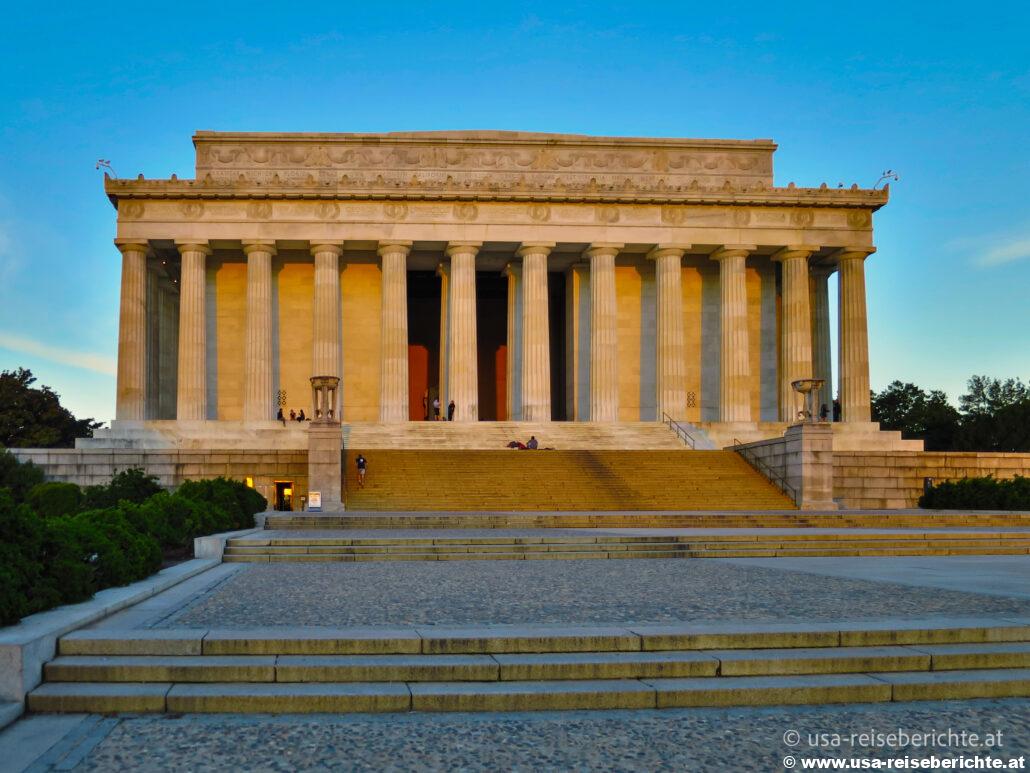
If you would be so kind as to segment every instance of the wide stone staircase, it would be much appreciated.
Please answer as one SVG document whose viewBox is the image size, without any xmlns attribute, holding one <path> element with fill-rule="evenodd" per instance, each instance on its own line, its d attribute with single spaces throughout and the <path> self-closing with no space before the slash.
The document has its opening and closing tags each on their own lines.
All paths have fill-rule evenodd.
<svg viewBox="0 0 1030 773">
<path fill-rule="evenodd" d="M 520 560 L 617 559 L 870 556 L 1030 555 L 1030 531 L 878 531 L 771 530 L 730 533 L 722 531 L 648 535 L 630 534 L 546 534 L 490 536 L 466 536 L 457 530 L 391 538 L 388 532 L 378 536 L 351 537 L 345 531 L 334 535 L 305 536 L 284 531 L 228 539 L 222 561 L 230 563 Z"/>
<path fill-rule="evenodd" d="M 434 626 L 406 629 L 116 630 L 94 629 L 74 632 L 59 639 L 59 656 L 45 666 L 45 682 L 27 696 L 30 712 L 360 712 L 597 709 L 902 701 L 1030 696 L 1030 627 L 1024 621 L 952 620 L 944 621 L 870 621 L 797 624 L 750 623 L 637 625 L 581 628 L 532 628 L 500 627 L 446 629 Z"/>
<path fill-rule="evenodd" d="M 522 451 L 508 450 L 367 450 L 351 446 L 345 455 L 345 505 L 348 510 L 381 511 L 481 511 L 748 510 L 791 509 L 793 502 L 736 454 L 729 451 L 654 450 L 589 451 L 585 450 Z M 364 489 L 357 485 L 355 458 L 360 451 L 368 460 L 368 474 Z"/>
</svg>

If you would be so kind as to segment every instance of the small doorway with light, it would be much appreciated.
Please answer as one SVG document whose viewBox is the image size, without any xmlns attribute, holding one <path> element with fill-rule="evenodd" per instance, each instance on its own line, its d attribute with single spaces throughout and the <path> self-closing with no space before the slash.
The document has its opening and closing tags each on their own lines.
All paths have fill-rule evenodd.
<svg viewBox="0 0 1030 773">
<path fill-rule="evenodd" d="M 274 481 L 275 490 L 274 497 L 274 509 L 277 511 L 293 511 L 293 481 Z"/>
</svg>

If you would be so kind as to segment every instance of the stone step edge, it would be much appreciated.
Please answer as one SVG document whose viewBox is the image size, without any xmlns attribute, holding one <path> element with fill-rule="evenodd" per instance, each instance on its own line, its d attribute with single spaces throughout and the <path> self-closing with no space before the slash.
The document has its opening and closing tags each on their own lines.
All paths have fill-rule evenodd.
<svg viewBox="0 0 1030 773">
<path fill-rule="evenodd" d="M 846 621 L 833 625 L 757 623 L 746 627 L 714 624 L 627 624 L 610 626 L 556 627 L 445 627 L 305 629 L 299 631 L 259 629 L 169 630 L 154 629 L 118 631 L 84 629 L 60 638 L 57 652 L 62 655 L 273 655 L 420 654 L 458 654 L 674 651 L 765 649 L 1021 642 L 1030 641 L 1030 622 L 1016 619 L 952 619 L 950 625 L 924 621 Z"/>
<path fill-rule="evenodd" d="M 469 681 L 566 680 L 701 676 L 721 678 L 740 676 L 860 673 L 874 671 L 904 671 L 909 672 L 1030 668 L 1030 643 L 993 644 L 733 650 L 505 655 L 446 655 L 314 656 L 60 656 L 45 665 L 45 680 L 52 682 L 223 682 L 266 683 L 430 681 Z M 349 669 L 355 676 L 341 677 Z"/>
<path fill-rule="evenodd" d="M 216 712 L 357 712 L 550 710 L 758 705 L 783 705 L 1015 697 L 1030 696 L 1030 669 L 1001 669 L 990 671 L 904 672 L 839 675 L 610 680 L 504 682 L 325 683 L 234 684 L 126 683 L 46 683 L 27 695 L 29 712 L 169 712 L 173 713 Z"/>
</svg>

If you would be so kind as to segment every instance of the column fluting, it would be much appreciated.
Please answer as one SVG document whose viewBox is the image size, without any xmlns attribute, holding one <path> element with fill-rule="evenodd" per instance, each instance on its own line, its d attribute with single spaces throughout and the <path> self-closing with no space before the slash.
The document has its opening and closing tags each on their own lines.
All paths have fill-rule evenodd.
<svg viewBox="0 0 1030 773">
<path fill-rule="evenodd" d="M 119 323 L 117 382 L 116 419 L 120 421 L 143 421 L 146 417 L 147 319 L 147 244 L 139 242 L 123 242 L 117 239 L 116 244 L 122 255 L 121 289 Z"/>
<path fill-rule="evenodd" d="M 838 253 L 839 269 L 839 363 L 841 418 L 844 422 L 871 422 L 868 341 L 864 260 L 873 249 L 845 250 Z"/>
<path fill-rule="evenodd" d="M 682 293 L 682 270 L 681 260 L 689 245 L 659 245 L 647 255 L 655 263 L 656 296 L 656 418 L 661 421 L 666 414 L 675 419 L 683 419 L 686 412 L 686 372 Z"/>
<path fill-rule="evenodd" d="M 207 419 L 206 338 L 206 257 L 212 253 L 210 247 L 204 243 L 177 243 L 181 258 L 177 393 L 177 420 L 191 421 Z"/>
<path fill-rule="evenodd" d="M 411 245 L 411 241 L 381 242 L 378 250 L 382 266 L 380 417 L 381 422 L 400 422 L 409 420 L 409 407 L 407 281 L 406 261 Z"/>
<path fill-rule="evenodd" d="M 711 258 L 720 263 L 720 422 L 751 422 L 751 382 L 745 265 L 748 254 L 754 250 L 754 246 L 731 246 L 727 245 L 712 253 Z"/>
<path fill-rule="evenodd" d="M 340 304 L 340 289 L 339 258 L 342 253 L 342 242 L 320 242 L 309 245 L 314 259 L 313 323 L 313 345 L 312 376 L 330 376 L 341 377 Z M 332 406 L 336 420 L 341 419 L 339 401 L 337 397 L 337 404 Z"/>
<path fill-rule="evenodd" d="M 781 328 L 780 421 L 798 422 L 798 413 L 804 406 L 803 397 L 792 388 L 792 382 L 801 379 L 812 378 L 813 366 L 811 319 L 809 299 L 808 260 L 815 248 L 789 246 L 773 255 L 773 260 L 781 263 L 782 278 Z"/>
<path fill-rule="evenodd" d="M 448 314 L 449 330 L 448 357 L 448 398 L 455 403 L 454 420 L 464 422 L 478 421 L 478 365 L 476 305 L 476 279 L 475 258 L 482 243 L 474 242 L 451 242 L 446 251 L 450 261 L 450 298 Z M 441 410 L 446 415 L 448 405 L 442 405 Z"/>
<path fill-rule="evenodd" d="M 273 392 L 272 287 L 271 263 L 276 251 L 274 242 L 243 242 L 243 250 L 247 259 L 246 319 L 244 365 L 244 386 L 243 419 L 249 423 L 273 420 L 276 408 Z"/>
<path fill-rule="evenodd" d="M 547 422 L 551 420 L 551 386 L 548 277 L 547 262 L 553 243 L 524 243 L 516 253 L 522 258 L 522 279 L 523 285 L 521 315 L 522 351 L 521 364 L 521 421 Z"/>
<path fill-rule="evenodd" d="M 823 379 L 824 383 L 814 399 L 815 410 L 819 415 L 824 405 L 827 410 L 827 418 L 832 418 L 832 387 L 831 340 L 828 289 L 828 279 L 832 270 L 826 267 L 818 267 L 812 266 L 809 273 L 813 365 L 813 378 Z"/>
<path fill-rule="evenodd" d="M 591 314 L 590 319 L 590 422 L 618 422 L 618 358 L 617 313 L 615 281 L 615 258 L 623 244 L 594 244 L 583 253 L 590 263 Z"/>
</svg>

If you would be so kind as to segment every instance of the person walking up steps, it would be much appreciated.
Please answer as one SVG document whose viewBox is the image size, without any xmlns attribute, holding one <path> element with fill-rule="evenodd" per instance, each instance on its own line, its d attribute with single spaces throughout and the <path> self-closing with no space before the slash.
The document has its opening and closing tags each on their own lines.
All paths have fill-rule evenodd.
<svg viewBox="0 0 1030 773">
<path fill-rule="evenodd" d="M 355 461 L 357 469 L 358 484 L 360 488 L 364 488 L 364 486 L 367 468 L 367 461 L 363 455 L 359 453 Z"/>
</svg>

